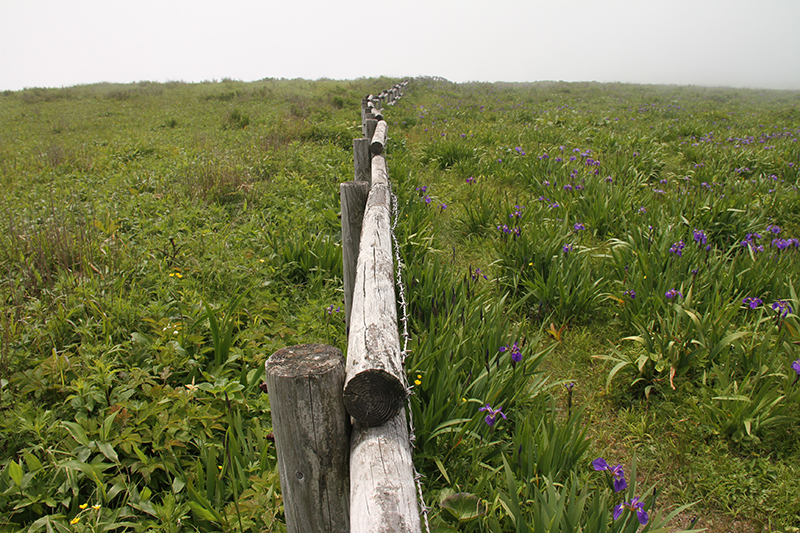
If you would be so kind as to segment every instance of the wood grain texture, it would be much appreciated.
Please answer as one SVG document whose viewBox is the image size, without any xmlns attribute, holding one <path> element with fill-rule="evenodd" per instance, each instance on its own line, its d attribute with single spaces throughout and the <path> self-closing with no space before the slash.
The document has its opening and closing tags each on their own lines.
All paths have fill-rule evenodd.
<svg viewBox="0 0 800 533">
<path fill-rule="evenodd" d="M 353 140 L 354 168 L 354 181 L 363 181 L 371 183 L 371 165 L 370 144 L 370 139 L 366 138 L 357 138 Z"/>
<path fill-rule="evenodd" d="M 373 118 L 367 118 L 364 122 L 365 132 L 364 137 L 370 139 L 373 137 L 378 121 Z"/>
<path fill-rule="evenodd" d="M 345 319 L 347 331 L 349 331 L 351 310 L 357 263 L 363 219 L 369 191 L 369 184 L 365 181 L 353 181 L 340 184 L 341 218 L 343 265 L 343 277 L 345 308 Z"/>
<path fill-rule="evenodd" d="M 344 394 L 345 407 L 353 418 L 366 425 L 380 425 L 396 415 L 400 410 L 406 397 L 404 374 L 397 321 L 391 234 L 391 202 L 385 159 L 381 155 L 372 157 L 372 183 L 365 211 L 355 278 L 349 331 Z"/>
<path fill-rule="evenodd" d="M 344 359 L 340 350 L 327 345 L 309 344 L 284 348 L 274 353 L 265 364 L 273 426 L 287 529 L 288 533 L 328 532 L 349 533 L 349 455 L 350 421 L 345 411 L 341 394 L 344 378 Z"/>
<path fill-rule="evenodd" d="M 353 427 L 350 460 L 350 521 L 351 533 L 420 533 L 421 529 L 410 444 L 408 438 L 405 410 L 401 411 L 386 423 L 377 427 L 370 427 L 357 424 Z"/>
<path fill-rule="evenodd" d="M 371 139 L 370 152 L 374 155 L 381 155 L 384 151 L 387 138 L 387 133 L 388 127 L 386 121 L 381 119 L 377 123 L 374 133 Z"/>
</svg>

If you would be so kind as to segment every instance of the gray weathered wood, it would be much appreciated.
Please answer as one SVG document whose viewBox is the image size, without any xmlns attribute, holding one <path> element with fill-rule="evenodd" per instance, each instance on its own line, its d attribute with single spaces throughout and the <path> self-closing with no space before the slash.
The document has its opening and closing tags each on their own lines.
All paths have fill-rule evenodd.
<svg viewBox="0 0 800 533">
<path fill-rule="evenodd" d="M 341 393 L 344 379 L 344 361 L 341 351 L 331 346 L 313 344 L 288 347 L 277 351 L 266 362 L 266 380 L 269 396 L 287 529 L 288 533 L 328 532 L 349 533 L 349 452 L 350 422 L 343 405 Z"/>
<path fill-rule="evenodd" d="M 380 109 L 381 105 L 381 101 L 380 96 L 373 96 L 371 99 L 374 108 L 379 109 Z"/>
<path fill-rule="evenodd" d="M 375 119 L 366 118 L 365 123 L 365 133 L 364 137 L 370 139 L 373 137 L 378 121 Z"/>
<path fill-rule="evenodd" d="M 347 331 L 349 331 L 353 292 L 363 218 L 370 187 L 368 181 L 353 181 L 340 184 L 341 217 L 343 263 L 343 277 L 345 308 L 345 318 Z"/>
<path fill-rule="evenodd" d="M 350 462 L 350 523 L 351 533 L 421 533 L 421 527 L 416 494 L 411 447 L 408 438 L 405 409 L 401 411 L 386 423 L 377 427 L 368 427 L 357 424 L 353 427 Z"/>
<path fill-rule="evenodd" d="M 380 425 L 396 415 L 401 409 L 406 396 L 403 365 L 398 332 L 390 222 L 391 203 L 385 159 L 382 155 L 372 157 L 372 184 L 367 202 L 362 229 L 353 296 L 348 342 L 344 402 L 348 412 L 353 418 L 366 425 Z"/>
<path fill-rule="evenodd" d="M 379 155 L 383 153 L 385 146 L 387 135 L 387 131 L 388 127 L 386 121 L 380 119 L 377 123 L 375 131 L 371 139 L 370 152 L 374 155 Z"/>
<path fill-rule="evenodd" d="M 371 184 L 370 138 L 359 138 L 353 140 L 354 164 L 354 177 L 356 181 L 365 181 Z"/>
</svg>

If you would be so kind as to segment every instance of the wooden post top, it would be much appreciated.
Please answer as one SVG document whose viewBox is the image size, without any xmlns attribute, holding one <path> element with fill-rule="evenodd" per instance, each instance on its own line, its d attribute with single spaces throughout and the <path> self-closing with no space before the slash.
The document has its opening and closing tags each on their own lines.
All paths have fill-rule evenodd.
<svg viewBox="0 0 800 533">
<path fill-rule="evenodd" d="M 338 367 L 344 360 L 342 352 L 337 348 L 328 345 L 318 344 L 307 344 L 288 347 L 278 350 L 266 362 L 266 373 L 281 377 L 297 377 L 311 375 L 320 375 L 328 373 Z"/>
</svg>

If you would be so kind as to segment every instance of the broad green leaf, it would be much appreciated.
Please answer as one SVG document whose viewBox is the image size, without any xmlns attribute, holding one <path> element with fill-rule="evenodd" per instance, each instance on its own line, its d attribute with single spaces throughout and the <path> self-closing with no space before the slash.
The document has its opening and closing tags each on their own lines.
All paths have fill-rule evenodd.
<svg viewBox="0 0 800 533">
<path fill-rule="evenodd" d="M 187 502 L 194 512 L 198 515 L 200 519 L 220 524 L 222 523 L 221 516 L 206 508 L 194 501 Z"/>
<path fill-rule="evenodd" d="M 8 465 L 7 469 L 10 477 L 18 487 L 22 488 L 23 472 L 21 465 L 14 461 L 11 461 Z"/>
<path fill-rule="evenodd" d="M 185 487 L 186 483 L 185 481 L 177 477 L 173 479 L 172 485 L 172 489 L 175 494 L 179 493 Z"/>
<path fill-rule="evenodd" d="M 442 508 L 446 509 L 456 518 L 460 521 L 469 521 L 484 515 L 486 512 L 486 506 L 478 497 L 470 493 L 461 492 L 447 497 L 440 504 Z"/>
<path fill-rule="evenodd" d="M 117 416 L 117 413 L 115 412 L 106 417 L 101 427 L 100 439 L 107 442 L 112 434 L 113 426 Z"/>
<path fill-rule="evenodd" d="M 117 463 L 119 462 L 117 454 L 112 445 L 108 443 L 98 443 L 98 448 L 105 457 L 114 462 Z"/>
<path fill-rule="evenodd" d="M 74 460 L 70 460 L 60 464 L 60 466 L 68 469 L 77 470 L 81 472 L 90 479 L 99 483 L 103 483 L 104 475 L 103 471 L 114 466 L 113 464 L 99 463 L 87 463 Z"/>
<path fill-rule="evenodd" d="M 43 467 L 40 461 L 37 457 L 26 451 L 25 451 L 23 455 L 29 471 L 34 472 L 39 470 Z"/>
<path fill-rule="evenodd" d="M 76 441 L 89 449 L 91 447 L 90 442 L 82 426 L 78 424 L 73 422 L 63 421 L 62 425 L 67 428 L 69 432 Z"/>
</svg>

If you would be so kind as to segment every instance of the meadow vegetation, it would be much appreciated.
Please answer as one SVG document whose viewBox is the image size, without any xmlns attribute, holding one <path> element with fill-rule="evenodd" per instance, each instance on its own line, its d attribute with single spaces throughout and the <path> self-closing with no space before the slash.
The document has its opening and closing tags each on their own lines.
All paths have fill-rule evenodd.
<svg viewBox="0 0 800 533">
<path fill-rule="evenodd" d="M 416 432 L 414 458 L 422 479 L 431 531 L 668 531 L 707 528 L 713 531 L 796 531 L 800 524 L 798 273 L 800 254 L 800 93 L 791 92 L 582 83 L 462 84 L 419 77 L 388 112 L 387 160 L 399 214 L 397 234 L 408 300 L 410 408 Z M 265 361 L 277 348 L 317 341 L 345 348 L 338 184 L 352 179 L 352 139 L 360 136 L 359 99 L 399 81 L 382 78 L 347 81 L 276 80 L 82 86 L 0 93 L 0 266 L 0 531 L 285 531 L 267 394 L 260 389 Z"/>
</svg>

